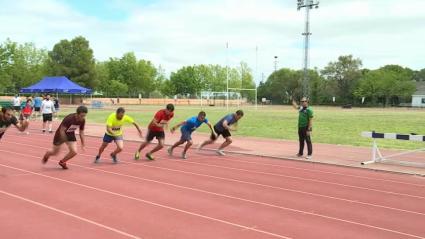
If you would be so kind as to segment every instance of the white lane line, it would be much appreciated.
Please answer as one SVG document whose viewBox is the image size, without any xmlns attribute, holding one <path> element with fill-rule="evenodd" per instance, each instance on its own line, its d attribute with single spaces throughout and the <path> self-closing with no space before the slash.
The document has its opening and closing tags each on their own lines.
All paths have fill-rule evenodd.
<svg viewBox="0 0 425 239">
<path fill-rule="evenodd" d="M 398 231 L 371 225 L 333 217 L 301 210 L 277 206 L 274 206 L 282 210 L 286 210 L 302 214 L 307 215 L 315 216 L 323 218 L 347 223 L 370 228 L 398 234 L 406 236 L 410 236 L 416 238 L 424 238 L 419 236 L 418 236 Z M 191 215 L 195 215 L 207 218 L 209 219 L 210 217 L 200 214 L 194 213 L 168 206 L 164 206 L 164 205 L 125 195 L 94 187 L 82 184 L 77 183 L 62 179 L 42 174 L 12 167 L 13 166 L 8 166 L 0 164 L 2 166 L 11 168 L 32 173 L 38 175 L 74 184 L 90 188 L 99 191 L 111 193 L 115 195 L 121 196 L 143 202 L 164 207 L 170 209 L 191 214 Z M 251 227 L 240 225 L 241 224 L 236 224 L 242 227 L 247 230 L 251 230 L 258 231 L 271 235 L 278 235 L 264 231 L 255 229 L 253 229 Z M 87 169 L 95 170 L 94 169 L 76 164 L 69 164 L 71 165 Z M 213 218 L 212 219 L 222 222 L 222 220 Z M 25 154 L 14 153 L 19 155 L 23 155 Z M 266 205 L 266 202 L 261 204 Z M 235 224 L 230 222 L 231 225 Z M 34 158 L 35 156 L 30 155 Z M 125 175 L 124 173 L 120 175 Z M 254 200 L 250 202 L 255 202 Z M 270 206 L 272 204 L 267 204 Z M 244 200 L 251 201 L 246 199 Z"/>
<path fill-rule="evenodd" d="M 233 226 L 243 229 L 249 230 L 275 237 L 279 238 L 288 239 L 292 238 L 281 235 L 262 230 L 253 228 L 239 224 L 211 217 L 205 215 L 184 210 L 169 206 L 138 198 L 118 193 L 103 189 L 71 181 L 51 176 L 14 167 L 2 164 L 0 166 L 20 171 L 29 173 L 43 177 L 63 182 L 78 186 L 97 191 L 128 199 L 148 204 L 178 212 L 190 215 L 199 217 Z"/>
<path fill-rule="evenodd" d="M 130 234 L 114 228 L 105 225 L 79 216 L 59 209 L 55 208 L 39 202 L 34 201 L 30 199 L 14 194 L 1 190 L 0 189 L 0 193 L 7 195 L 7 196 L 22 200 L 29 203 L 45 208 L 70 217 L 83 221 L 108 230 L 122 235 L 131 238 L 137 239 L 141 239 L 140 237 Z"/>
</svg>

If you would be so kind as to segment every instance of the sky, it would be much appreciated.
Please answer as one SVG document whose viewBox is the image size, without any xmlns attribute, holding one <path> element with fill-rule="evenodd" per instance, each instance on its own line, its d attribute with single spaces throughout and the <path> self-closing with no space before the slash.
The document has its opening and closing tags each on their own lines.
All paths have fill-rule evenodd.
<svg viewBox="0 0 425 239">
<path fill-rule="evenodd" d="M 24 0 L 0 0 L 0 43 L 8 38 L 19 43 L 32 42 L 39 48 L 51 50 L 56 43 L 63 39 L 70 40 L 77 36 L 83 36 L 88 39 L 96 60 L 103 61 L 113 57 L 120 57 L 127 52 L 134 52 L 139 59 L 146 59 L 163 68 L 167 75 L 183 66 L 198 64 L 217 64 L 237 67 L 241 61 L 247 62 L 257 83 L 274 71 L 275 56 L 277 56 L 277 68 L 301 69 L 303 65 L 303 38 L 301 34 L 304 30 L 305 10 L 297 11 L 296 0 L 111 0 L 107 1 L 93 0 L 40 0 L 36 1 Z M 330 61 L 337 61 L 338 56 L 351 54 L 356 58 L 361 58 L 364 68 L 375 69 L 388 64 L 397 64 L 417 70 L 425 68 L 425 0 L 321 0 L 318 9 L 310 10 L 310 29 L 312 33 L 310 41 L 310 67 L 324 68 Z"/>
</svg>

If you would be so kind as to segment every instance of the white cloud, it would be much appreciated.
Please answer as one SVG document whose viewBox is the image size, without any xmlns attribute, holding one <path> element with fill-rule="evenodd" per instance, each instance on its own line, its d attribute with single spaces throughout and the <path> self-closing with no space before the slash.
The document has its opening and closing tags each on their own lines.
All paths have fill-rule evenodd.
<svg viewBox="0 0 425 239">
<path fill-rule="evenodd" d="M 129 13 L 128 17 L 119 21 L 107 20 L 94 16 L 80 13 L 70 5 L 55 0 L 29 1 L 18 1 L 8 2 L 6 7 L 0 9 L 0 40 L 7 38 L 20 42 L 34 42 L 40 47 L 51 49 L 55 43 L 64 38 L 69 39 L 81 35 L 88 39 L 98 60 L 105 60 L 109 57 L 119 57 L 125 52 L 134 51 L 138 57 L 150 60 L 166 69 L 168 73 L 184 65 L 201 64 L 226 64 L 226 42 L 229 42 L 228 61 L 230 65 L 235 66 L 241 61 L 246 61 L 254 71 L 256 67 L 256 46 L 258 46 L 258 77 L 263 72 L 267 75 L 274 70 L 274 55 L 278 56 L 278 67 L 302 68 L 302 33 L 304 25 L 304 11 L 296 11 L 296 1 L 260 0 L 237 1 L 233 0 L 201 1 L 203 0 L 169 1 L 162 0 L 141 6 L 132 1 L 111 1 L 109 6 Z M 407 2 L 400 0 L 366 0 L 348 1 L 322 0 L 319 9 L 311 10 L 311 53 L 310 66 L 322 67 L 342 54 L 351 54 L 362 59 L 364 67 L 376 68 L 386 64 L 398 64 L 416 69 L 425 68 L 423 61 L 425 34 L 423 30 L 425 1 L 413 0 Z M 2 7 L 7 4 L 0 0 Z"/>
</svg>

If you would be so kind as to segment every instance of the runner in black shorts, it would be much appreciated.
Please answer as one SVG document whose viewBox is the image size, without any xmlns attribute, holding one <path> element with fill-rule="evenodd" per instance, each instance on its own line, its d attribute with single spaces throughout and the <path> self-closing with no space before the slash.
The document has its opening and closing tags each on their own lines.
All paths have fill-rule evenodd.
<svg viewBox="0 0 425 239">
<path fill-rule="evenodd" d="M 134 159 L 139 161 L 140 157 L 140 151 L 146 147 L 156 137 L 158 141 L 158 145 L 152 150 L 145 154 L 146 158 L 150 160 L 154 160 L 153 153 L 158 151 L 164 147 L 164 143 L 165 137 L 164 128 L 167 128 L 168 122 L 172 119 L 174 115 L 173 111 L 174 111 L 174 104 L 167 104 L 166 108 L 158 111 L 150 123 L 148 127 L 148 132 L 146 137 L 146 141 L 141 144 L 138 149 L 135 153 Z"/>
<path fill-rule="evenodd" d="M 62 122 L 56 131 L 53 142 L 53 146 L 51 150 L 46 152 L 42 160 L 42 163 L 45 164 L 48 160 L 50 156 L 53 156 L 58 154 L 63 143 L 67 145 L 69 151 L 59 163 L 60 166 L 64 169 L 68 169 L 66 162 L 72 158 L 77 155 L 77 149 L 75 132 L 78 128 L 81 142 L 82 149 L 84 149 L 85 142 L 84 137 L 85 118 L 88 111 L 86 106 L 78 106 L 76 113 L 70 114 L 64 118 Z"/>
<path fill-rule="evenodd" d="M 214 125 L 214 130 L 217 135 L 217 137 L 211 138 L 209 140 L 205 141 L 200 145 L 198 149 L 200 149 L 206 145 L 214 143 L 217 139 L 219 135 L 222 135 L 225 140 L 222 144 L 217 150 L 217 154 L 224 156 L 225 154 L 223 151 L 223 149 L 232 143 L 231 135 L 230 131 L 232 130 L 234 131 L 237 129 L 229 127 L 232 125 L 237 125 L 238 120 L 242 118 L 244 114 L 242 110 L 239 110 L 235 113 L 229 114 L 224 117 L 218 122 Z"/>
</svg>

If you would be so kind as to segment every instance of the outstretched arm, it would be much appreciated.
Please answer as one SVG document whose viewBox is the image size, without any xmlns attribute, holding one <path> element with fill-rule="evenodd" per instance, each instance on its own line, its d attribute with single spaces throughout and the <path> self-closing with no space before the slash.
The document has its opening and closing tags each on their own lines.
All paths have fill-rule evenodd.
<svg viewBox="0 0 425 239">
<path fill-rule="evenodd" d="M 172 132 L 170 133 L 174 133 L 174 131 L 183 125 L 186 124 L 186 121 L 183 121 L 181 122 L 176 125 L 172 127 L 170 131 Z"/>
<path fill-rule="evenodd" d="M 140 137 L 143 138 L 142 130 L 140 128 L 138 124 L 134 122 L 133 124 L 136 128 L 138 131 Z"/>
<path fill-rule="evenodd" d="M 205 123 L 207 124 L 211 131 L 211 133 L 214 133 L 213 127 L 212 127 L 211 123 L 207 122 L 209 123 Z"/>
<path fill-rule="evenodd" d="M 15 124 L 15 126 L 18 130 L 22 132 L 25 131 L 28 126 L 28 122 L 24 120 L 20 123 Z"/>
<path fill-rule="evenodd" d="M 299 109 L 299 105 L 295 102 L 294 98 L 292 101 L 292 106 L 295 107 L 293 108 L 298 110 Z"/>
<path fill-rule="evenodd" d="M 81 145 L 84 150 L 85 144 L 85 139 L 84 130 L 80 130 L 79 132 L 79 136 L 81 141 Z"/>
</svg>

